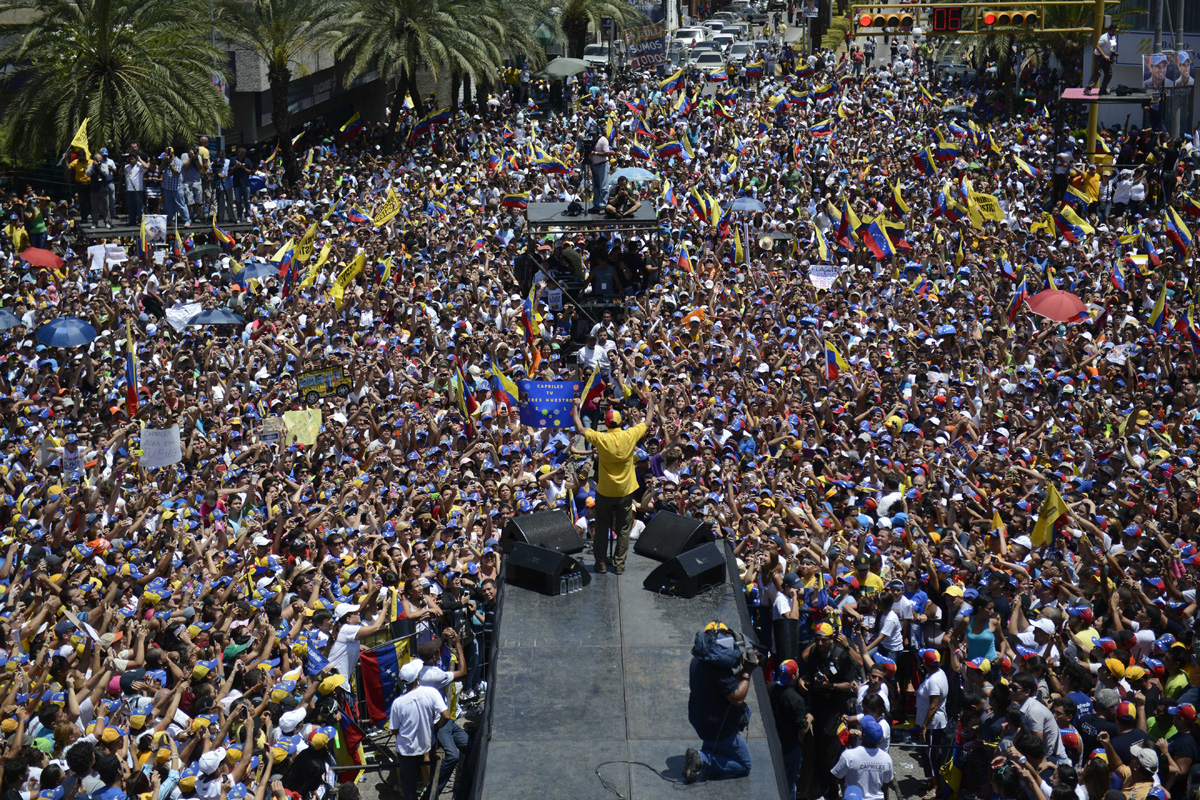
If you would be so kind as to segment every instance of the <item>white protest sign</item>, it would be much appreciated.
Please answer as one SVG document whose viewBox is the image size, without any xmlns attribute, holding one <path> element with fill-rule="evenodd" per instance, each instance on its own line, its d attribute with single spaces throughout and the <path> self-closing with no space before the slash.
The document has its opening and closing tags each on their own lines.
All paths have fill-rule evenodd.
<svg viewBox="0 0 1200 800">
<path fill-rule="evenodd" d="M 266 443 L 271 443 L 280 441 L 285 429 L 284 421 L 282 417 L 270 417 L 263 420 L 262 426 L 259 436 L 260 441 Z"/>
<path fill-rule="evenodd" d="M 1125 365 L 1133 345 L 1127 343 L 1118 345 L 1111 350 L 1106 355 L 1106 360 L 1117 365 Z"/>
<path fill-rule="evenodd" d="M 94 271 L 102 271 L 105 262 L 106 250 L 105 245 L 90 245 L 87 250 L 90 264 L 90 268 Z"/>
<path fill-rule="evenodd" d="M 840 273 L 840 266 L 831 264 L 815 264 L 810 266 L 809 273 L 810 281 L 815 288 L 825 290 L 830 289 Z"/>
<path fill-rule="evenodd" d="M 171 465 L 182 461 L 181 441 L 179 429 L 177 425 L 164 430 L 158 430 L 146 428 L 142 429 L 140 439 L 142 454 L 138 465 L 148 469 Z"/>
<path fill-rule="evenodd" d="M 166 309 L 166 315 L 168 323 L 177 331 L 182 332 L 194 316 L 200 312 L 203 308 L 202 303 L 196 303 L 178 304 Z"/>
<path fill-rule="evenodd" d="M 561 311 L 563 308 L 563 289 L 549 289 L 547 292 L 547 301 L 551 310 L 556 311 Z"/>
</svg>

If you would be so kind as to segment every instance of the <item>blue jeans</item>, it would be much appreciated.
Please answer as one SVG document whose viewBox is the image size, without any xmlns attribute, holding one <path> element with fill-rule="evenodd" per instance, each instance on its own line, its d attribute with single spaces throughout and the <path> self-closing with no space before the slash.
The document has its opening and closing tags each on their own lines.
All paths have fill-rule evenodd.
<svg viewBox="0 0 1200 800">
<path fill-rule="evenodd" d="M 469 745 L 469 737 L 466 731 L 450 720 L 437 731 L 437 740 L 443 751 L 442 763 L 438 779 L 438 789 L 439 795 L 447 784 L 455 767 L 460 759 L 461 751 Z"/>
<path fill-rule="evenodd" d="M 712 779 L 743 777 L 749 774 L 751 767 L 751 753 L 748 745 L 739 732 L 718 741 L 704 741 L 699 753 L 702 766 L 706 777 Z"/>
<path fill-rule="evenodd" d="M 126 189 L 126 205 L 128 224 L 130 226 L 140 226 L 144 208 L 143 192 Z"/>
<path fill-rule="evenodd" d="M 592 163 L 591 168 L 593 183 L 593 197 L 591 211 L 593 213 L 601 213 L 607 203 L 608 163 L 607 161 L 598 164 Z"/>
<path fill-rule="evenodd" d="M 235 184 L 233 188 L 235 199 L 235 217 L 239 220 L 248 220 L 250 217 L 249 194 L 250 196 L 249 186 L 240 186 Z"/>
<path fill-rule="evenodd" d="M 798 743 L 792 750 L 783 753 L 786 783 L 789 788 L 786 797 L 793 799 L 796 795 L 798 782 L 802 771 L 803 763 L 803 745 Z"/>
<path fill-rule="evenodd" d="M 190 223 L 190 215 L 185 200 L 182 185 L 172 190 L 164 187 L 163 191 L 164 205 L 164 210 L 167 225 L 171 226 L 176 216 L 180 216 L 185 224 Z"/>
</svg>

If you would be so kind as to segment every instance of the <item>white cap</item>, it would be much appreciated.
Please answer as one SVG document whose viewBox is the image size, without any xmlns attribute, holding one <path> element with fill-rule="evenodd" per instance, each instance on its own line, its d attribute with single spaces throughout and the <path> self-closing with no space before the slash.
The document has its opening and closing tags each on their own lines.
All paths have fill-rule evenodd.
<svg viewBox="0 0 1200 800">
<path fill-rule="evenodd" d="M 219 747 L 214 750 L 204 753 L 200 758 L 198 764 L 200 772 L 205 775 L 211 775 L 215 773 L 226 756 L 226 751 L 224 747 Z"/>
<path fill-rule="evenodd" d="M 1055 631 L 1054 625 L 1050 620 L 1042 618 L 1044 619 L 1039 619 L 1031 623 L 1031 627 L 1052 635 Z"/>
<path fill-rule="evenodd" d="M 1017 536 L 1013 541 L 1013 544 L 1021 546 L 1029 550 L 1033 550 L 1032 542 L 1029 536 L 1025 535 Z"/>
<path fill-rule="evenodd" d="M 253 538 L 252 543 L 256 546 L 271 546 L 271 541 L 266 536 L 260 535 Z"/>
<path fill-rule="evenodd" d="M 359 611 L 361 607 L 357 604 L 347 603 L 340 603 L 335 606 L 334 613 L 337 620 L 343 619 L 347 615 Z"/>
<path fill-rule="evenodd" d="M 279 727 L 282 732 L 286 734 L 291 734 L 305 719 L 306 713 L 303 708 L 296 708 L 281 715 L 279 719 Z"/>
<path fill-rule="evenodd" d="M 399 675 L 401 682 L 406 685 L 417 681 L 424 665 L 420 659 L 414 659 L 407 662 L 401 669 Z"/>
</svg>

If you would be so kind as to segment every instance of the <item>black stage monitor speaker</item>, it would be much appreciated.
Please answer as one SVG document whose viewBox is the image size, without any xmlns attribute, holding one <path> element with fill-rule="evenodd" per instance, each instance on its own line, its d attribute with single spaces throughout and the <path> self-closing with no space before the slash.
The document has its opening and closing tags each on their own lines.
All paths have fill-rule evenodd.
<svg viewBox="0 0 1200 800">
<path fill-rule="evenodd" d="M 514 542 L 510 551 L 504 561 L 506 582 L 546 594 L 555 595 L 560 593 L 560 582 L 563 576 L 578 573 L 582 576 L 582 586 L 590 584 L 590 574 L 578 560 L 560 552 L 547 548 L 522 542 Z"/>
<path fill-rule="evenodd" d="M 722 546 L 714 542 L 709 542 L 686 551 L 656 567 L 644 581 L 644 588 L 657 593 L 665 593 L 687 598 L 693 597 L 706 587 L 725 583 L 727 566 Z"/>
<path fill-rule="evenodd" d="M 660 561 L 666 561 L 686 551 L 713 540 L 711 523 L 704 522 L 669 512 L 658 512 L 642 532 L 634 547 L 635 553 Z"/>
<path fill-rule="evenodd" d="M 566 554 L 581 553 L 586 547 L 567 514 L 560 511 L 549 511 L 512 518 L 504 527 L 500 541 L 500 548 L 503 553 L 509 553 L 515 543 L 526 543 L 543 547 Z"/>
</svg>

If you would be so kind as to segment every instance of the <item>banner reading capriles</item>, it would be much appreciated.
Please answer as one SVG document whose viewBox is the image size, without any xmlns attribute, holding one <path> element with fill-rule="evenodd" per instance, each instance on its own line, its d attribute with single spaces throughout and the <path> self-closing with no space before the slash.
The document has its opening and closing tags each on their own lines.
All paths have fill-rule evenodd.
<svg viewBox="0 0 1200 800">
<path fill-rule="evenodd" d="M 572 409 L 573 401 L 583 389 L 583 383 L 576 381 L 517 381 L 520 393 L 519 416 L 522 424 L 537 428 L 564 428 L 573 426 Z"/>
</svg>

